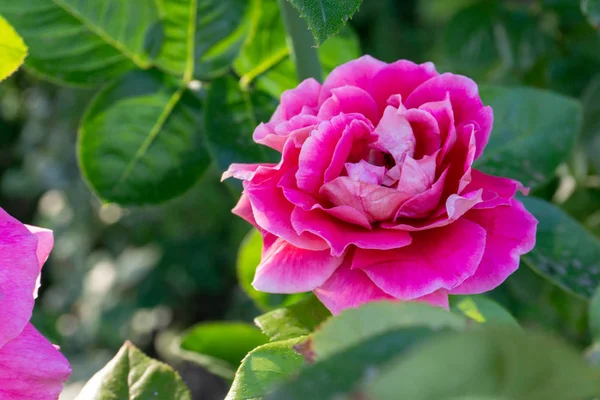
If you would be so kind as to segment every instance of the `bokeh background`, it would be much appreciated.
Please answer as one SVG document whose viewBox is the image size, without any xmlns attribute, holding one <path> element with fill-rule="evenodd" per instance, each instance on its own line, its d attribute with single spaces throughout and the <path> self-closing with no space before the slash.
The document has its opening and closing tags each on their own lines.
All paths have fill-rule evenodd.
<svg viewBox="0 0 600 400">
<path fill-rule="evenodd" d="M 227 391 L 228 383 L 189 363 L 179 360 L 170 347 L 174 335 L 197 322 L 216 320 L 251 320 L 259 313 L 236 283 L 235 261 L 238 248 L 249 226 L 229 213 L 239 194 L 219 181 L 220 173 L 215 166 L 186 195 L 160 206 L 125 209 L 113 204 L 103 204 L 88 190 L 76 162 L 77 125 L 94 92 L 54 85 L 22 70 L 0 85 L 0 205 L 19 220 L 55 230 L 55 248 L 44 270 L 42 291 L 32 320 L 39 330 L 60 346 L 72 364 L 74 373 L 61 400 L 72 399 L 86 380 L 110 359 L 125 340 L 130 339 L 149 355 L 172 363 L 181 373 L 197 399 L 222 399 Z M 600 235 L 600 36 L 582 13 L 579 0 L 496 1 L 484 0 L 366 0 L 351 22 L 364 53 L 389 62 L 404 58 L 418 62 L 433 61 L 439 70 L 465 74 L 481 84 L 498 83 L 546 88 L 583 100 L 584 125 L 571 159 L 559 168 L 554 179 L 535 194 L 556 203 L 596 235 Z M 524 266 L 501 287 L 491 294 L 525 325 L 549 327 L 576 344 L 586 343 L 586 303 L 556 288 Z"/>
</svg>

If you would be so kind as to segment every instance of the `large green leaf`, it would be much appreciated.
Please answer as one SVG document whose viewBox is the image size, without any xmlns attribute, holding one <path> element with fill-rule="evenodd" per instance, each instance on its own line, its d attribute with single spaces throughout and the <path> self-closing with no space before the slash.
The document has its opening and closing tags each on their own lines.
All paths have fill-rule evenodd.
<svg viewBox="0 0 600 400">
<path fill-rule="evenodd" d="M 304 299 L 290 306 L 274 310 L 260 316 L 255 319 L 256 325 L 262 330 L 264 334 L 270 337 L 272 341 L 284 340 L 301 336 L 308 335 L 314 331 L 317 326 L 332 315 L 315 296 L 311 294 Z"/>
<path fill-rule="evenodd" d="M 23 40 L 15 31 L 9 23 L 0 15 L 0 81 L 4 80 L 19 68 L 22 64 L 27 54 L 28 49 Z"/>
<path fill-rule="evenodd" d="M 546 91 L 529 88 L 491 87 L 483 87 L 480 93 L 484 103 L 491 106 L 494 111 L 494 126 L 487 146 L 482 155 L 475 163 L 476 167 L 487 173 L 513 178 L 532 188 L 540 187 L 552 178 L 558 165 L 566 159 L 575 141 L 581 125 L 581 105 L 573 99 Z"/>
<path fill-rule="evenodd" d="M 499 324 L 517 326 L 519 325 L 515 318 L 505 309 L 500 305 L 494 301 L 482 295 L 476 295 L 472 296 L 450 296 L 450 300 L 451 310 L 464 315 L 478 322 L 492 324 L 496 325 Z"/>
<path fill-rule="evenodd" d="M 317 45 L 322 45 L 326 40 L 340 31 L 346 23 L 360 7 L 362 0 L 346 0 L 342 1 L 336 0 L 288 0 L 298 11 L 302 17 L 306 20 L 308 27 L 311 31 L 316 39 Z"/>
<path fill-rule="evenodd" d="M 334 400 L 340 399 L 342 394 L 350 393 L 364 381 L 372 379 L 377 372 L 389 362 L 418 343 L 429 338 L 434 333 L 431 329 L 423 327 L 396 329 L 370 337 L 351 347 L 306 367 L 279 389 L 267 397 L 268 400 L 303 400 L 307 399 Z"/>
<path fill-rule="evenodd" d="M 426 327 L 433 330 L 439 330 L 443 328 L 458 329 L 464 329 L 467 325 L 467 319 L 459 315 L 450 313 L 445 310 L 421 303 L 374 302 L 366 304 L 359 308 L 346 310 L 336 317 L 329 320 L 322 324 L 312 337 L 312 348 L 317 358 L 324 358 L 353 346 L 369 338 L 395 329 L 411 327 Z"/>
<path fill-rule="evenodd" d="M 235 71 L 241 77 L 240 83 L 244 88 L 256 81 L 257 87 L 274 96 L 279 97 L 283 91 L 294 87 L 298 84 L 294 64 L 290 58 L 290 54 L 286 41 L 286 35 L 281 16 L 276 0 L 254 0 L 255 8 L 253 15 L 251 32 L 234 64 Z M 361 53 L 358 38 L 351 28 L 347 27 L 318 49 L 324 75 L 328 74 L 331 70 L 343 63 L 359 57 Z"/>
<path fill-rule="evenodd" d="M 154 71 L 140 71 L 125 76 L 99 92 L 88 109 L 81 123 L 78 149 L 81 169 L 89 184 L 103 200 L 126 205 L 161 203 L 184 192 L 197 181 L 210 163 L 202 130 L 202 105 L 195 94 L 173 82 L 172 78 Z"/>
<path fill-rule="evenodd" d="M 180 338 L 178 354 L 187 360 L 197 363 L 217 375 L 231 379 L 243 358 L 253 349 L 268 342 L 268 338 L 255 327 L 246 323 L 236 322 L 216 322 L 199 324 L 186 331 Z"/>
<path fill-rule="evenodd" d="M 559 286 L 581 298 L 589 299 L 600 282 L 600 242 L 576 221 L 554 205 L 540 199 L 530 197 L 522 199 L 526 207 L 539 221 L 537 230 L 536 245 L 532 251 L 522 257 L 526 264 L 545 277 Z"/>
<path fill-rule="evenodd" d="M 254 130 L 260 122 L 268 121 L 276 106 L 274 99 L 270 96 L 255 90 L 250 92 L 241 90 L 238 80 L 230 75 L 211 82 L 207 97 L 205 112 L 205 120 L 207 136 L 211 146 L 218 168 L 222 171 L 226 170 L 231 163 L 253 163 L 271 161 L 275 161 L 267 147 L 254 143 L 252 136 Z"/>
<path fill-rule="evenodd" d="M 26 65 L 35 72 L 51 80 L 80 85 L 93 85 L 106 82 L 125 72 L 137 68 L 148 68 L 151 64 L 149 53 L 160 44 L 161 30 L 159 23 L 159 15 L 154 0 L 138 0 L 132 1 L 110 0 L 95 1 L 81 0 L 21 0 L 17 1 L 3 0 L 0 3 L 0 14 L 10 21 L 29 46 L 30 54 L 26 61 Z"/>
<path fill-rule="evenodd" d="M 292 347 L 306 339 L 305 337 L 298 338 L 275 342 L 266 344 L 257 348 L 248 354 L 240 366 L 236 374 L 230 390 L 225 400 L 261 400 L 278 385 L 304 366 L 304 361 L 303 357 L 296 353 Z"/>
<path fill-rule="evenodd" d="M 469 396 L 499 397 L 503 399 L 526 400 L 545 400 L 550 399 L 581 400 L 600 395 L 600 372 L 589 367 L 575 351 L 556 339 L 542 334 L 526 333 L 520 330 L 498 327 L 494 329 L 486 328 L 468 332 L 452 333 L 431 340 L 401 357 L 366 386 L 364 397 L 375 400 L 386 400 L 407 399 L 416 400 L 473 398 Z"/>
<path fill-rule="evenodd" d="M 237 270 L 238 282 L 242 288 L 260 309 L 265 311 L 292 304 L 302 298 L 303 294 L 286 295 L 284 294 L 272 294 L 255 290 L 252 284 L 257 266 L 260 264 L 263 245 L 262 235 L 256 229 L 252 229 L 248 233 L 241 244 L 239 249 L 237 261 Z"/>
<path fill-rule="evenodd" d="M 186 82 L 194 78 L 203 80 L 213 78 L 226 72 L 242 46 L 249 30 L 249 24 L 250 2 L 246 0 L 157 0 L 163 16 L 164 36 L 163 44 L 156 58 L 156 62 L 159 67 L 174 74 L 181 76 Z"/>
<path fill-rule="evenodd" d="M 79 394 L 76 400 L 91 400 L 158 399 L 181 400 L 191 400 L 191 395 L 178 374 L 167 365 L 148 357 L 127 341 L 114 358 L 88 382 Z"/>
</svg>

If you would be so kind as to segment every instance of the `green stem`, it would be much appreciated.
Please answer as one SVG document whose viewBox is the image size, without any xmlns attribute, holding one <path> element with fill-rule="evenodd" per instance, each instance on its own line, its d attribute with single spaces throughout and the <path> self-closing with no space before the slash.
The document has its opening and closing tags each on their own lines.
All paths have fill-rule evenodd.
<svg viewBox="0 0 600 400">
<path fill-rule="evenodd" d="M 291 4 L 288 0 L 278 0 L 279 5 L 287 35 L 288 45 L 290 48 L 292 59 L 296 67 L 296 71 L 299 81 L 309 78 L 313 78 L 321 82 L 321 66 L 315 46 L 315 41 L 305 22 L 300 16 L 296 9 Z"/>
</svg>

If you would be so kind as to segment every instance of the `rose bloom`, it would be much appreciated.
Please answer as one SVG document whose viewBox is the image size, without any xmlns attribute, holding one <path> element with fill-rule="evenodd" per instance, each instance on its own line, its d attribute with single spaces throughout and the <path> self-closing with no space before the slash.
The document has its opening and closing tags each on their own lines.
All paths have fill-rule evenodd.
<svg viewBox="0 0 600 400">
<path fill-rule="evenodd" d="M 53 236 L 51 231 L 24 225 L 9 215 L 0 208 L 0 400 L 56 400 L 62 390 L 63 383 L 68 379 L 71 371 L 68 363 L 64 356 L 29 323 L 38 287 L 41 269 L 53 246 Z"/>
<path fill-rule="evenodd" d="M 322 85 L 312 79 L 305 80 L 296 88 L 282 93 L 280 104 L 269 122 L 258 126 L 253 135 L 255 141 L 282 153 L 279 164 L 232 164 L 222 177 L 243 179 L 244 192 L 233 212 L 251 223 L 263 234 L 264 246 L 261 262 L 257 269 L 253 285 L 258 290 L 276 293 L 313 292 L 333 313 L 374 300 L 422 301 L 448 308 L 448 294 L 478 294 L 495 288 L 519 267 L 519 256 L 534 248 L 537 222 L 513 196 L 523 185 L 511 179 L 487 175 L 471 167 L 483 151 L 493 126 L 493 110 L 482 104 L 476 83 L 464 76 L 438 73 L 432 63 L 417 64 L 404 60 L 389 64 L 365 56 L 335 68 Z"/>
</svg>

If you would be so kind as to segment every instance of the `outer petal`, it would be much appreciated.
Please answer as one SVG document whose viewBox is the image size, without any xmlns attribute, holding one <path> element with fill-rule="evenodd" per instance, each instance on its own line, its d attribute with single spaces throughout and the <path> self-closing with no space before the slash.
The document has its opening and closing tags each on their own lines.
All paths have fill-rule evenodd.
<svg viewBox="0 0 600 400">
<path fill-rule="evenodd" d="M 493 208 L 500 205 L 511 205 L 511 200 L 515 195 L 517 191 L 521 191 L 523 194 L 527 194 L 529 190 L 523 186 L 520 182 L 507 178 L 489 175 L 474 169 L 471 169 L 471 179 L 469 185 L 465 188 L 465 192 L 482 188 L 483 192 L 482 195 L 483 199 L 482 203 L 477 204 L 474 209 Z"/>
<path fill-rule="evenodd" d="M 330 255 L 328 250 L 322 251 L 313 251 L 300 249 L 293 246 L 281 239 L 277 239 L 264 253 L 260 264 L 257 268 L 255 277 L 252 284 L 257 290 L 274 293 L 298 293 L 312 290 L 323 284 L 343 261 L 343 257 L 334 257 Z"/>
<path fill-rule="evenodd" d="M 357 249 L 352 265 L 353 269 L 357 268 L 365 271 L 374 283 L 385 292 L 399 299 L 406 300 L 412 300 L 429 294 L 439 289 L 451 289 L 457 286 L 474 274 L 482 258 L 485 247 L 485 230 L 476 223 L 462 219 L 442 228 L 413 234 L 413 241 L 411 245 L 399 249 L 384 251 Z"/>
<path fill-rule="evenodd" d="M 34 290 L 34 298 L 37 298 L 39 288 L 41 284 L 41 270 L 44 264 L 48 258 L 53 247 L 54 243 L 54 239 L 52 230 L 47 229 L 28 225 L 25 225 L 31 233 L 35 234 L 38 238 L 38 242 L 36 254 L 38 259 L 39 267 L 40 272 L 36 281 L 36 286 Z"/>
<path fill-rule="evenodd" d="M 305 211 L 298 207 L 292 212 L 292 224 L 298 233 L 302 234 L 311 233 L 317 235 L 327 242 L 331 249 L 331 254 L 335 256 L 341 256 L 349 245 L 354 245 L 360 248 L 388 250 L 405 246 L 411 243 L 411 237 L 409 233 L 397 230 L 386 230 L 378 228 L 369 230 L 334 219 L 322 211 L 318 210 L 310 211 Z"/>
<path fill-rule="evenodd" d="M 0 349 L 0 398 L 4 400 L 56 400 L 62 391 L 63 383 L 66 382 L 71 372 L 68 362 L 62 354 L 39 333 L 31 324 L 27 324 L 20 336 L 9 342 Z"/>
<path fill-rule="evenodd" d="M 411 300 L 417 302 L 422 302 L 427 303 L 433 306 L 441 307 L 449 310 L 449 302 L 448 291 L 444 289 L 440 289 L 436 291 L 424 296 Z"/>
<path fill-rule="evenodd" d="M 254 176 L 258 168 L 263 167 L 269 167 L 271 168 L 276 166 L 276 164 L 244 164 L 233 163 L 229 167 L 222 175 L 221 180 L 222 181 L 232 177 L 237 179 L 244 180 L 251 180 Z"/>
<path fill-rule="evenodd" d="M 315 79 L 309 78 L 300 83 L 296 88 L 284 91 L 281 96 L 281 100 L 279 110 L 281 119 L 288 120 L 294 116 L 299 115 L 305 106 L 311 108 L 317 107 L 319 95 L 321 90 L 321 86 Z"/>
<path fill-rule="evenodd" d="M 346 86 L 337 88 L 331 90 L 332 94 L 320 107 L 317 117 L 321 119 L 329 119 L 342 113 L 348 114 L 351 113 L 359 113 L 369 119 L 373 124 L 377 124 L 379 120 L 379 111 L 377 105 L 372 98 L 366 91 L 354 86 Z"/>
<path fill-rule="evenodd" d="M 521 202 L 512 199 L 509 206 L 500 206 L 492 209 L 480 210 L 472 210 L 463 217 L 476 222 L 486 230 L 486 248 L 481 262 L 475 274 L 460 285 L 452 290 L 451 294 L 477 294 L 491 290 L 499 285 L 518 268 L 520 255 L 527 253 L 534 247 L 537 221 L 523 206 Z"/>
<path fill-rule="evenodd" d="M 381 111 L 386 108 L 387 100 L 393 95 L 399 95 L 403 98 L 406 99 L 414 89 L 433 77 L 438 75 L 434 65 L 431 63 L 426 63 L 419 65 L 407 60 L 399 60 L 384 67 L 379 70 L 372 80 L 372 87 L 371 92 L 373 97 L 379 106 Z"/>
<path fill-rule="evenodd" d="M 38 237 L 30 232 L 24 225 L 0 209 L 0 348 L 6 343 L 19 335 L 30 319 L 33 307 L 37 280 L 40 270 L 40 259 L 45 259 L 46 245 L 42 246 L 38 258 Z"/>
<path fill-rule="evenodd" d="M 322 104 L 331 94 L 332 89 L 345 86 L 355 86 L 368 92 L 372 85 L 372 77 L 388 64 L 367 55 L 341 65 L 334 69 L 325 80 L 319 98 L 319 104 Z"/>
<path fill-rule="evenodd" d="M 477 150 L 475 156 L 477 158 L 483 150 L 489 138 L 493 123 L 493 112 L 491 108 L 484 106 L 479 96 L 477 84 L 472 80 L 463 76 L 446 73 L 430 79 L 415 89 L 407 99 L 405 105 L 408 108 L 416 108 L 425 103 L 444 100 L 448 93 L 451 102 L 456 123 L 459 127 L 466 124 L 473 123 L 477 124 L 476 137 Z"/>
<path fill-rule="evenodd" d="M 352 257 L 348 255 L 344 262 L 325 283 L 313 291 L 322 303 L 335 315 L 348 308 L 355 308 L 367 302 L 390 299 L 394 298 L 385 293 L 374 284 L 362 270 L 354 270 L 350 268 Z"/>
</svg>

